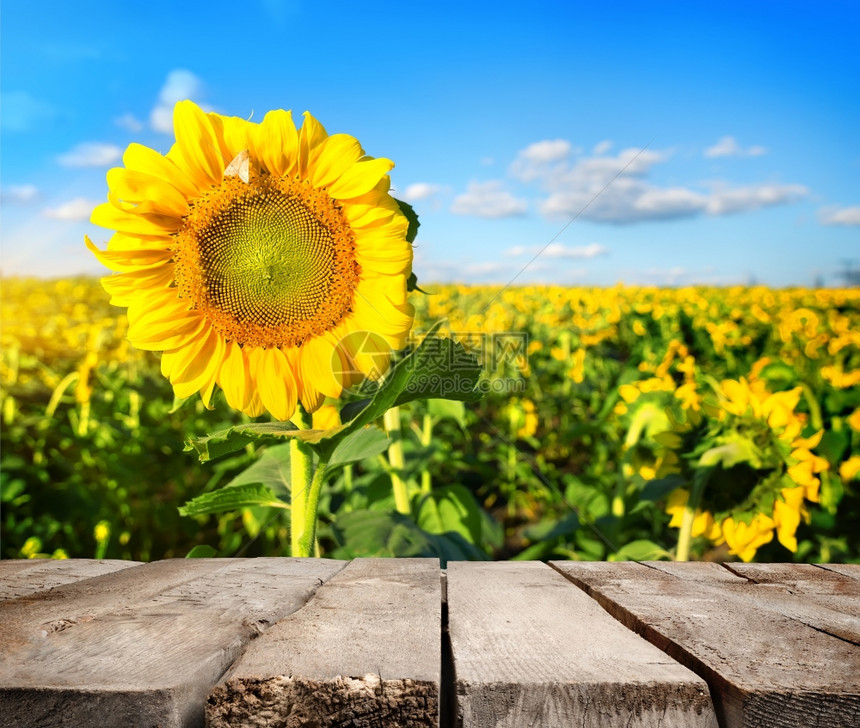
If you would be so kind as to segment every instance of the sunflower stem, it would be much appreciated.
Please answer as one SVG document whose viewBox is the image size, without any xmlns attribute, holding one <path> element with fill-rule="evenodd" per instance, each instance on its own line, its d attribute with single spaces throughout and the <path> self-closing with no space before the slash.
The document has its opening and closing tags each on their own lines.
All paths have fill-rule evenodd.
<svg viewBox="0 0 860 728">
<path fill-rule="evenodd" d="M 386 411 L 383 418 L 384 429 L 391 439 L 391 444 L 388 450 L 388 457 L 391 468 L 390 474 L 395 501 L 396 511 L 408 516 L 411 512 L 407 487 L 406 483 L 401 476 L 405 465 L 402 442 L 400 411 L 399 407 L 395 406 Z"/>
<path fill-rule="evenodd" d="M 308 490 L 305 508 L 305 523 L 306 527 L 299 540 L 298 550 L 293 552 L 295 556 L 308 557 L 319 553 L 316 541 L 316 534 L 318 515 L 318 507 L 321 490 L 327 474 L 328 460 L 321 460 L 314 473 Z"/>
<path fill-rule="evenodd" d="M 292 437 L 290 441 L 291 499 L 291 552 L 293 556 L 307 556 L 309 553 L 301 553 L 303 538 L 309 527 L 307 520 L 307 507 L 309 491 L 311 486 L 313 473 L 313 453 L 307 445 L 298 438 Z M 308 429 L 312 423 L 310 417 L 300 404 L 292 421 L 301 429 Z"/>
<path fill-rule="evenodd" d="M 424 448 L 428 448 L 432 445 L 433 423 L 433 419 L 430 413 L 425 413 L 423 419 L 423 426 L 421 438 L 421 443 Z M 432 491 L 432 477 L 429 468 L 426 464 L 421 474 L 421 488 L 422 494 L 430 494 Z"/>
<path fill-rule="evenodd" d="M 692 540 L 692 530 L 694 525 L 696 514 L 699 508 L 704 490 L 705 478 L 694 478 L 693 483 L 689 497 L 684 509 L 682 522 L 679 534 L 675 560 L 678 561 L 688 561 L 691 542 Z"/>
</svg>

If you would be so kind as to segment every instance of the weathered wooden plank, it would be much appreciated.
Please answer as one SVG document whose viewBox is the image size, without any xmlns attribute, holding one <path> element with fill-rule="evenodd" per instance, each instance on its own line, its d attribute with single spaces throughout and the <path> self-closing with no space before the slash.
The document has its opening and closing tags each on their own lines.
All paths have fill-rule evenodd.
<svg viewBox="0 0 860 728">
<path fill-rule="evenodd" d="M 816 567 L 829 571 L 837 573 L 856 580 L 860 580 L 860 564 L 815 564 Z"/>
<path fill-rule="evenodd" d="M 265 627 L 301 607 L 320 584 L 342 568 L 344 563 L 316 559 L 181 559 L 145 564 L 0 603 L 0 642 L 4 647 L 0 660 L 0 726 L 22 728 L 60 725 L 103 728 L 137 726 L 203 726 L 205 697 L 246 644 Z"/>
<path fill-rule="evenodd" d="M 614 620 L 589 597 L 548 566 L 536 562 L 484 563 L 449 562 L 447 571 L 449 623 L 459 714 L 463 728 L 542 726 L 624 727 L 715 728 L 718 723 L 704 681 Z"/>
<path fill-rule="evenodd" d="M 707 680 L 722 725 L 726 728 L 750 727 L 769 728 L 839 728 L 860 725 L 860 649 L 850 642 L 810 626 L 785 614 L 793 596 L 779 585 L 728 582 L 721 580 L 710 586 L 703 577 L 706 565 L 690 564 L 682 569 L 675 565 L 675 576 L 644 564 L 594 564 L 558 562 L 552 565 L 594 596 L 611 614 Z M 807 617 L 814 611 L 797 598 L 795 607 Z M 688 579 L 682 571 L 691 571 Z"/>
<path fill-rule="evenodd" d="M 860 581 L 807 564 L 730 564 L 729 568 L 759 585 L 775 587 L 769 591 L 775 604 L 780 589 L 786 594 L 780 600 L 786 615 L 799 619 L 812 626 L 860 645 Z"/>
<path fill-rule="evenodd" d="M 753 602 L 752 608 L 765 608 L 847 641 L 860 645 L 860 583 L 808 565 L 798 564 L 733 564 L 721 566 L 712 563 L 642 562 L 647 566 L 689 581 L 706 583 L 729 590 L 739 599 Z"/>
<path fill-rule="evenodd" d="M 659 571 L 690 581 L 698 581 L 712 585 L 731 584 L 748 584 L 748 579 L 725 568 L 723 564 L 712 562 L 683 562 L 661 561 L 646 561 L 638 563 Z M 634 571 L 629 573 L 641 573 L 634 563 L 626 562 L 626 569 L 633 567 Z"/>
<path fill-rule="evenodd" d="M 220 682 L 208 700 L 206 715 L 209 728 L 252 726 L 295 726 L 375 728 L 434 726 L 438 725 L 441 640 L 441 585 L 439 563 L 434 559 L 357 559 L 318 590 L 305 607 L 277 623 L 259 639 L 255 640 Z"/>
<path fill-rule="evenodd" d="M 800 590 L 809 594 L 847 594 L 860 597 L 860 583 L 839 573 L 810 564 L 798 564 L 784 563 L 774 564 L 732 563 L 725 565 L 727 569 L 757 584 L 777 584 Z"/>
<path fill-rule="evenodd" d="M 17 559 L 13 560 L 0 560 L 0 600 L 25 596 L 39 591 L 51 589 L 69 583 L 99 576 L 139 565 L 142 562 L 117 560 L 71 559 Z"/>
</svg>

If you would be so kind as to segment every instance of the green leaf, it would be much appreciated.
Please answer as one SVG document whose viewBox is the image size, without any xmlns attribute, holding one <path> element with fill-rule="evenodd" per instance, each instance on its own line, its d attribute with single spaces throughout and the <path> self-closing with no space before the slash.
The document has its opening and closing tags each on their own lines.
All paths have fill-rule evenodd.
<svg viewBox="0 0 860 728">
<path fill-rule="evenodd" d="M 387 450 L 391 443 L 385 432 L 374 426 L 368 426 L 351 433 L 342 438 L 335 448 L 328 464 L 329 468 L 339 467 L 377 455 Z"/>
<path fill-rule="evenodd" d="M 283 442 L 283 438 L 287 432 L 298 432 L 297 428 L 289 422 L 272 422 L 268 423 L 255 423 L 236 426 L 210 434 L 206 436 L 190 440 L 186 444 L 184 451 L 196 450 L 201 462 L 208 461 L 239 450 L 252 443 L 262 444 Z"/>
<path fill-rule="evenodd" d="M 702 454 L 698 462 L 698 467 L 710 467 L 719 464 L 726 470 L 741 463 L 748 462 L 754 468 L 761 467 L 761 459 L 759 450 L 752 441 L 739 435 L 729 442 L 709 449 Z"/>
<path fill-rule="evenodd" d="M 640 500 L 649 501 L 656 501 L 665 497 L 678 488 L 687 486 L 689 481 L 679 474 L 671 474 L 663 478 L 647 481 L 641 491 L 639 496 Z"/>
<path fill-rule="evenodd" d="M 468 402 L 481 400 L 482 392 L 475 390 L 481 374 L 481 366 L 477 359 L 459 343 L 449 338 L 438 337 L 431 331 L 412 355 L 403 361 L 397 368 L 407 370 L 402 373 L 402 386 L 392 405 L 399 406 L 418 399 L 431 399 L 435 398 Z"/>
<path fill-rule="evenodd" d="M 649 540 L 644 539 L 633 541 L 620 548 L 615 554 L 611 555 L 609 560 L 614 561 L 623 561 L 625 560 L 638 561 L 662 560 L 671 558 L 671 555 L 661 546 Z"/>
<path fill-rule="evenodd" d="M 377 557 L 435 557 L 440 559 L 445 567 L 447 560 L 485 560 L 487 556 L 456 533 L 439 535 L 427 533 L 402 513 L 364 510 L 357 510 L 339 516 L 331 528 L 341 546 L 332 556 L 336 558 Z"/>
<path fill-rule="evenodd" d="M 191 396 L 183 398 L 178 397 L 174 394 L 173 402 L 171 408 L 168 410 L 168 414 L 173 414 L 177 412 L 192 398 Z"/>
<path fill-rule="evenodd" d="M 216 549 L 208 545 L 196 545 L 187 553 L 185 558 L 211 558 L 216 557 L 218 553 Z"/>
<path fill-rule="evenodd" d="M 483 520 L 480 507 L 471 492 L 463 486 L 455 484 L 436 489 L 432 494 L 426 496 L 420 503 L 417 520 L 418 526 L 433 534 L 458 533 L 468 542 L 477 545 L 482 543 Z"/>
<path fill-rule="evenodd" d="M 430 295 L 428 292 L 420 288 L 417 283 L 417 277 L 415 273 L 411 272 L 407 280 L 407 292 L 417 291 L 426 295 Z"/>
<path fill-rule="evenodd" d="M 276 493 L 289 493 L 291 486 L 290 453 L 290 447 L 288 443 L 268 447 L 262 454 L 259 459 L 222 487 L 228 488 L 254 484 L 264 485 Z"/>
<path fill-rule="evenodd" d="M 414 351 L 403 359 L 389 372 L 373 397 L 360 409 L 353 407 L 348 414 L 341 413 L 342 419 L 348 419 L 348 423 L 326 430 L 298 430 L 290 423 L 263 423 L 239 425 L 189 442 L 185 450 L 196 450 L 202 462 L 237 450 L 252 442 L 263 443 L 283 442 L 286 438 L 299 437 L 324 461 L 328 461 L 343 440 L 384 414 L 389 408 L 416 400 L 434 397 L 476 402 L 483 395 L 475 389 L 482 370 L 478 361 L 457 342 L 437 337 L 435 333 L 441 324 L 437 324 Z"/>
<path fill-rule="evenodd" d="M 838 464 L 841 460 L 843 455 L 850 445 L 850 430 L 844 426 L 843 422 L 839 418 L 835 418 L 831 424 L 831 429 L 826 430 L 823 435 L 821 441 L 815 450 L 829 461 L 833 465 Z"/>
<path fill-rule="evenodd" d="M 244 507 L 255 506 L 265 506 L 286 509 L 290 506 L 279 499 L 267 488 L 261 485 L 245 485 L 228 488 L 224 488 L 198 496 L 178 509 L 181 516 L 191 516 L 228 512 Z"/>
<path fill-rule="evenodd" d="M 406 239 L 409 243 L 413 243 L 417 236 L 417 232 L 420 225 L 417 213 L 411 205 L 395 198 L 395 199 L 403 214 L 408 219 L 408 227 L 406 235 Z M 415 275 L 411 274 L 410 279 Z"/>
<path fill-rule="evenodd" d="M 579 519 L 576 513 L 572 512 L 562 518 L 543 521 L 526 528 L 522 533 L 529 541 L 536 542 L 542 542 L 566 536 L 570 536 L 578 530 L 580 524 Z"/>
<path fill-rule="evenodd" d="M 429 399 L 427 402 L 427 412 L 433 417 L 437 419 L 453 419 L 462 429 L 466 429 L 465 412 L 465 406 L 462 401 L 443 399 Z"/>
<path fill-rule="evenodd" d="M 840 502 L 845 494 L 845 490 L 840 477 L 834 475 L 828 471 L 826 471 L 820 474 L 821 483 L 820 502 L 822 508 L 832 514 L 836 513 Z"/>
<path fill-rule="evenodd" d="M 798 382 L 800 378 L 793 367 L 783 362 L 771 362 L 764 367 L 760 372 L 760 376 L 769 383 L 776 386 L 768 387 L 772 391 L 787 388 Z"/>
</svg>

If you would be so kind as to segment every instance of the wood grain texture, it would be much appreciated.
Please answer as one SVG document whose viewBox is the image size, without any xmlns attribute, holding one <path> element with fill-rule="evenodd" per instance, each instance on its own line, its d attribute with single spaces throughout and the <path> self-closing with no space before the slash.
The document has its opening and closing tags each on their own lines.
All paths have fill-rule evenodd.
<svg viewBox="0 0 860 728">
<path fill-rule="evenodd" d="M 798 564 L 739 564 L 721 565 L 712 563 L 642 562 L 652 568 L 693 582 L 708 583 L 730 592 L 739 600 L 748 602 L 752 609 L 759 607 L 763 594 L 767 595 L 766 608 L 817 629 L 860 646 L 860 583 L 810 565 Z M 759 585 L 757 590 L 750 585 Z"/>
<path fill-rule="evenodd" d="M 464 728 L 543 726 L 624 727 L 715 728 L 717 723 L 706 685 L 688 670 L 622 626 L 579 589 L 549 567 L 536 562 L 482 563 L 449 562 L 447 571 L 449 623 L 460 721 Z"/>
<path fill-rule="evenodd" d="M 282 620 L 253 643 L 227 673 L 208 699 L 206 714 L 208 728 L 259 726 L 292 728 L 297 726 L 366 728 L 434 726 L 438 725 L 441 640 L 441 584 L 439 564 L 436 559 L 357 559 L 318 590 L 305 607 Z"/>
<path fill-rule="evenodd" d="M 712 564 L 663 565 L 554 562 L 553 566 L 589 592 L 616 618 L 707 680 L 723 727 L 728 728 L 751 727 L 766 728 L 843 728 L 860 725 L 860 649 L 850 641 L 833 633 L 845 626 L 849 633 L 857 628 L 845 613 L 825 609 L 802 594 L 788 590 L 783 583 L 757 583 L 737 574 L 737 582 L 722 578 L 709 585 L 708 577 Z"/>
<path fill-rule="evenodd" d="M 860 580 L 860 564 L 815 564 L 816 567 L 828 571 L 833 572 L 852 579 Z"/>
<path fill-rule="evenodd" d="M 14 560 L 0 560 L 0 600 L 20 597 L 66 584 L 103 575 L 142 564 L 135 561 L 83 559 L 16 559 Z"/>
<path fill-rule="evenodd" d="M 111 727 L 154 726 L 161 728 L 203 725 L 205 697 L 248 642 L 270 624 L 303 606 L 319 585 L 343 567 L 343 562 L 308 559 L 176 559 L 133 567 L 0 603 L 0 642 L 5 646 L 0 659 L 0 726 L 22 728 L 49 726 Z"/>
</svg>

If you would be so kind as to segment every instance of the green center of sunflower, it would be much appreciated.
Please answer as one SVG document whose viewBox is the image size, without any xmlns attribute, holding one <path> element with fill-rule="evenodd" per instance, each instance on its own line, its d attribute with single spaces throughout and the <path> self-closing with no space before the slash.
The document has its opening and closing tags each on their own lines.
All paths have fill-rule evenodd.
<svg viewBox="0 0 860 728">
<path fill-rule="evenodd" d="M 235 177 L 226 177 L 221 186 L 191 204 L 191 209 L 176 237 L 176 278 L 181 297 L 191 299 L 226 339 L 254 347 L 299 347 L 306 339 L 334 328 L 352 309 L 352 299 L 359 275 L 351 230 L 339 206 L 324 191 L 313 188 L 307 181 L 275 179 L 263 174 L 246 183 Z"/>
</svg>

